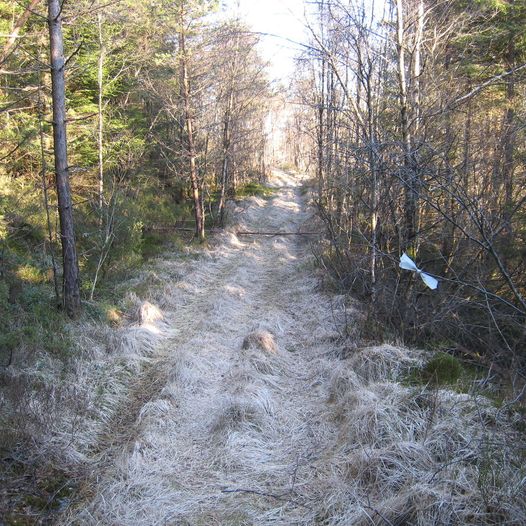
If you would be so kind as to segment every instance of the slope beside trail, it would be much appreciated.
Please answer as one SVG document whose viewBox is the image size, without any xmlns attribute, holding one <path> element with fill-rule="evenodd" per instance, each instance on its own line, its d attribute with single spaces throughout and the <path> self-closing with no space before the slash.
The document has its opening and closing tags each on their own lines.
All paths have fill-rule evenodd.
<svg viewBox="0 0 526 526">
<path fill-rule="evenodd" d="M 461 459 L 478 438 L 477 427 L 470 424 L 492 409 L 480 404 L 472 407 L 465 395 L 435 394 L 415 401 L 411 390 L 387 379 L 401 369 L 421 362 L 419 355 L 389 345 L 367 348 L 344 360 L 338 330 L 345 313 L 342 298 L 323 295 L 314 272 L 309 247 L 303 236 L 235 236 L 238 230 L 295 232 L 306 228 L 309 217 L 299 191 L 300 180 L 275 170 L 271 183 L 276 191 L 270 199 L 250 198 L 236 214 L 236 225 L 218 237 L 213 248 L 189 267 L 189 271 L 173 281 L 167 278 L 158 306 L 150 305 L 143 314 L 143 329 L 164 334 L 149 366 L 138 377 L 130 399 L 103 433 L 91 467 L 92 473 L 82 488 L 80 501 L 61 518 L 60 524 L 141 525 L 446 524 L 480 524 L 488 511 L 473 482 L 477 475 L 474 464 Z M 160 264 L 167 277 L 174 262 L 167 260 Z M 449 416 L 441 422 L 438 416 L 442 411 Z M 464 426 L 453 418 L 456 411 Z"/>
</svg>

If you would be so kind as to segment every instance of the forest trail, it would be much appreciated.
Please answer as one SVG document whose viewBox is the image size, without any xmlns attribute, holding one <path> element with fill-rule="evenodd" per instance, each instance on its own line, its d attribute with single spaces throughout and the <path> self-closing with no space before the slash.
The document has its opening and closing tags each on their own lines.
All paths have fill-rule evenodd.
<svg viewBox="0 0 526 526">
<path fill-rule="evenodd" d="M 90 473 L 69 510 L 59 519 L 60 524 L 133 526 L 346 525 L 522 523 L 521 474 L 506 462 L 505 485 L 489 479 L 481 486 L 479 464 L 508 453 L 502 433 L 510 424 L 487 399 L 447 390 L 403 385 L 398 381 L 411 368 L 424 363 L 420 352 L 387 345 L 359 348 L 338 334 L 345 322 L 352 333 L 360 315 L 345 308 L 343 298 L 322 293 L 305 236 L 236 236 L 235 231 L 303 231 L 311 218 L 300 193 L 301 180 L 275 170 L 270 184 L 276 188 L 271 199 L 249 198 L 233 211 L 234 223 L 197 259 L 183 264 L 173 257 L 155 263 L 163 284 L 157 305 L 144 308 L 137 334 L 162 336 L 136 381 L 131 395 L 107 426 L 92 457 Z M 243 345 L 248 335 L 256 345 Z"/>
<path fill-rule="evenodd" d="M 317 291 L 318 283 L 311 270 L 311 256 L 305 239 L 297 236 L 245 236 L 238 240 L 233 231 L 241 229 L 263 231 L 301 231 L 309 218 L 299 193 L 300 180 L 275 170 L 271 184 L 277 191 L 271 199 L 249 198 L 232 231 L 221 235 L 218 244 L 193 272 L 174 284 L 177 296 L 172 312 L 165 311 L 160 330 L 167 326 L 176 333 L 163 342 L 157 361 L 136 389 L 138 399 L 130 401 L 115 428 L 115 421 L 104 442 L 97 485 L 88 491 L 94 498 L 74 516 L 67 517 L 66 522 L 101 524 L 242 524 L 291 523 L 311 512 L 312 487 L 317 475 L 315 466 L 323 452 L 320 444 L 333 442 L 327 437 L 336 433 L 335 425 L 320 416 L 320 379 L 330 371 L 330 363 L 323 363 L 323 357 L 330 349 L 328 343 L 336 336 L 334 310 L 327 297 Z M 278 349 L 274 352 L 253 346 L 242 350 L 243 339 L 258 329 L 272 334 Z"/>
</svg>

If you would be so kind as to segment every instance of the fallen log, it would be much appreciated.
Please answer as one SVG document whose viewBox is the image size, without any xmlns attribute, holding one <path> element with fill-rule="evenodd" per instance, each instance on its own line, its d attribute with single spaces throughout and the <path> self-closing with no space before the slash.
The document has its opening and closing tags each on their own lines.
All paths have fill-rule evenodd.
<svg viewBox="0 0 526 526">
<path fill-rule="evenodd" d="M 158 232 L 172 231 L 195 232 L 195 227 L 189 228 L 191 227 L 184 227 L 172 226 L 169 225 L 165 226 L 149 226 L 144 229 L 147 232 L 153 232 L 160 231 Z M 206 229 L 206 232 L 220 232 L 224 230 L 216 228 L 212 228 L 210 229 Z"/>
<path fill-rule="evenodd" d="M 299 235 L 322 235 L 322 232 L 268 232 L 248 231 L 238 231 L 235 235 L 255 235 L 276 236 Z"/>
<path fill-rule="evenodd" d="M 240 235 L 252 235 L 275 236 L 304 235 L 323 235 L 323 232 L 288 232 L 248 231 L 238 231 L 234 233 L 239 236 Z M 150 226 L 145 228 L 146 231 L 178 231 L 195 232 L 195 227 L 191 228 L 187 227 L 172 226 L 168 225 L 167 226 L 161 225 L 163 226 Z M 219 228 L 210 228 L 205 231 L 212 233 L 220 232 L 224 232 L 224 230 Z"/>
</svg>

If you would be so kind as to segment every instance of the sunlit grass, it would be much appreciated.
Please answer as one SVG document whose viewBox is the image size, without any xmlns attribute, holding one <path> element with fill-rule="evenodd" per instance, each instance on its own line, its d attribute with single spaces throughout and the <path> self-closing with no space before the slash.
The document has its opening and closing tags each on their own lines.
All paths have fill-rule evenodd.
<svg viewBox="0 0 526 526">
<path fill-rule="evenodd" d="M 270 197 L 275 193 L 275 189 L 259 183 L 253 182 L 249 182 L 236 189 L 236 198 L 242 198 L 255 196 L 260 197 Z"/>
</svg>

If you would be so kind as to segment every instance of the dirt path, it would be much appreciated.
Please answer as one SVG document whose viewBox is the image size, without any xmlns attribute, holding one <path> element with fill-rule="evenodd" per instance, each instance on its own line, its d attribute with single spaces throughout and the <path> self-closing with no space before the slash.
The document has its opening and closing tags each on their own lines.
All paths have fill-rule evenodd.
<svg viewBox="0 0 526 526">
<path fill-rule="evenodd" d="M 320 453 L 320 445 L 333 431 L 333 424 L 319 425 L 319 359 L 327 350 L 323 343 L 335 335 L 334 313 L 328 299 L 316 292 L 317 281 L 307 269 L 311 261 L 305 241 L 294 236 L 269 237 L 255 236 L 239 238 L 227 232 L 218 246 L 192 273 L 169 289 L 174 295 L 171 311 L 164 311 L 165 322 L 177 333 L 164 342 L 156 362 L 141 381 L 136 395 L 102 443 L 99 466 L 104 475 L 90 491 L 94 499 L 74 517 L 69 515 L 65 522 L 104 524 L 263 524 L 267 522 L 289 524 L 312 513 L 312 493 L 304 490 L 315 475 L 311 465 Z M 302 205 L 297 180 L 276 172 L 273 182 L 278 187 L 272 199 L 251 198 L 235 229 L 300 231 L 308 217 Z M 254 331 L 265 331 L 272 335 L 278 348 L 275 353 L 255 346 L 242 350 L 243 339 Z"/>
<path fill-rule="evenodd" d="M 158 305 L 165 319 L 159 320 L 154 306 L 143 317 L 140 334 L 163 335 L 128 401 L 109 423 L 93 456 L 93 473 L 82 489 L 82 500 L 62 518 L 60 524 L 148 526 L 279 525 L 461 524 L 502 523 L 503 512 L 518 518 L 524 512 L 514 489 L 521 487 L 520 473 L 506 472 L 511 486 L 490 488 L 499 505 L 487 506 L 487 493 L 481 492 L 478 465 L 486 463 L 488 436 L 494 441 L 505 425 L 498 412 L 485 401 L 446 390 L 418 392 L 395 381 L 407 367 L 422 363 L 420 353 L 387 345 L 365 348 L 342 354 L 337 329 L 342 323 L 342 301 L 320 293 L 308 245 L 296 236 L 235 236 L 237 230 L 300 231 L 309 219 L 299 192 L 299 181 L 277 171 L 272 179 L 277 191 L 271 199 L 250 198 L 232 230 L 218 236 L 216 246 L 181 272 L 181 263 L 167 259 L 158 264 L 164 287 Z M 243 348 L 244 339 L 255 332 L 272 341 Z"/>
</svg>

